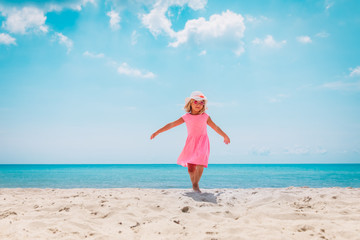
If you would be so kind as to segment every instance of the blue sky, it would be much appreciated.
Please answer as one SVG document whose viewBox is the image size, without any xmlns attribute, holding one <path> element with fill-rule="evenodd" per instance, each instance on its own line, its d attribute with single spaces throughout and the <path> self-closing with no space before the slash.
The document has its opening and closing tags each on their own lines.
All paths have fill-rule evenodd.
<svg viewBox="0 0 360 240">
<path fill-rule="evenodd" d="M 0 163 L 175 163 L 186 139 L 186 128 L 184 124 L 160 135 L 150 142 L 150 135 L 165 124 L 181 117 L 185 97 L 195 90 L 201 90 L 209 99 L 208 115 L 230 136 L 231 144 L 225 145 L 222 138 L 209 128 L 211 148 L 210 163 L 360 163 L 360 14 L 360 1 L 354 0 L 287 1 L 283 0 L 255 1 L 192 0 L 152 1 L 71 0 L 65 1 L 0 1 Z"/>
</svg>

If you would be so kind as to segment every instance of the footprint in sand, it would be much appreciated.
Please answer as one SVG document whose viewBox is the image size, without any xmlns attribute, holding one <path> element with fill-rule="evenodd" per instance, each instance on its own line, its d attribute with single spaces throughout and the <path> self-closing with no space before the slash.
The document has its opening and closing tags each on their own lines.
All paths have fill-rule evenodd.
<svg viewBox="0 0 360 240">
<path fill-rule="evenodd" d="M 101 217 L 103 218 L 103 219 L 108 217 L 109 215 L 110 217 L 111 212 L 108 213 Z"/>
<path fill-rule="evenodd" d="M 301 232 L 305 232 L 310 230 L 311 231 L 315 230 L 314 229 L 314 227 L 307 225 L 305 225 L 301 227 L 296 231 Z"/>
<path fill-rule="evenodd" d="M 61 209 L 60 208 L 59 212 L 66 211 L 64 212 L 69 212 L 70 208 L 69 207 L 65 207 Z"/>
<path fill-rule="evenodd" d="M 138 228 L 140 225 L 139 221 L 138 223 L 137 221 L 136 224 L 132 226 L 130 226 L 130 229 L 134 230 L 136 234 L 138 232 Z"/>
<path fill-rule="evenodd" d="M 17 213 L 12 211 L 6 211 L 0 214 L 0 219 L 6 218 L 7 217 L 11 215 L 17 215 Z"/>
<path fill-rule="evenodd" d="M 49 228 L 48 230 L 52 232 L 54 234 L 55 234 L 60 231 L 56 228 Z"/>
<path fill-rule="evenodd" d="M 349 212 L 345 210 L 344 210 L 340 212 L 340 214 L 345 215 L 349 214 Z"/>
<path fill-rule="evenodd" d="M 159 205 L 155 205 L 157 206 L 151 206 L 150 208 L 151 210 L 159 212 L 163 210 L 165 208 L 163 208 Z"/>
<path fill-rule="evenodd" d="M 227 206 L 234 207 L 234 205 L 235 204 L 231 203 L 228 202 L 227 204 L 226 202 Z"/>
<path fill-rule="evenodd" d="M 170 193 L 164 190 L 162 190 L 161 193 L 165 195 L 169 194 Z"/>
</svg>

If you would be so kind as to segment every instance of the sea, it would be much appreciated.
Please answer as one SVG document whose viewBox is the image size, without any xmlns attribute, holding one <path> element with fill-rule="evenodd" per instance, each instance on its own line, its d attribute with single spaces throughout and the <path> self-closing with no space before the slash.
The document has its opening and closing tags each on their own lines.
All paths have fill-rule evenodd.
<svg viewBox="0 0 360 240">
<path fill-rule="evenodd" d="M 68 164 L 13 164 L 2 164 L 0 167 L 0 188 L 61 188 L 65 189 L 72 188 L 153 188 L 157 189 L 178 188 L 184 189 L 191 188 L 191 182 L 186 168 L 175 164 Z M 345 187 L 360 188 L 360 164 L 210 164 L 204 171 L 200 183 L 200 187 L 205 189 L 222 188 L 281 188 L 293 186 L 298 187 L 326 188 L 331 187 Z"/>
</svg>

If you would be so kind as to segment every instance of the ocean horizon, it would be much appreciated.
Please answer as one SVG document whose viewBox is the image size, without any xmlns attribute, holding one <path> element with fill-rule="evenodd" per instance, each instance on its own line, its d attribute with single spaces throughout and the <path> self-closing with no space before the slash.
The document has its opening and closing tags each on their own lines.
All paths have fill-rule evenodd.
<svg viewBox="0 0 360 240">
<path fill-rule="evenodd" d="M 186 168 L 175 164 L 0 164 L 0 188 L 118 188 L 153 188 L 157 189 L 176 188 L 191 188 L 190 180 Z M 265 188 L 304 187 L 320 188 L 327 187 L 345 187 L 360 188 L 360 164 L 209 164 L 208 168 L 204 170 L 203 176 L 200 182 L 200 187 L 205 189 L 220 188 Z"/>
</svg>

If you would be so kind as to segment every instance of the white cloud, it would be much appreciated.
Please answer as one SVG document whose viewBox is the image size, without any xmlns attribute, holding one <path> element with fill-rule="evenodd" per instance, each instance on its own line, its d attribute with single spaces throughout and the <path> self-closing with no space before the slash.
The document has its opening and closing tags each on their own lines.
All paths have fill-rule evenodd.
<svg viewBox="0 0 360 240">
<path fill-rule="evenodd" d="M 318 154 L 326 154 L 328 151 L 326 149 L 319 147 L 313 151 L 315 152 L 313 153 Z"/>
<path fill-rule="evenodd" d="M 325 6 L 325 11 L 328 11 L 334 4 L 334 2 L 330 0 L 325 0 L 325 4 L 324 2 Z"/>
<path fill-rule="evenodd" d="M 81 3 L 84 7 L 87 3 L 90 3 L 96 6 L 96 0 L 82 0 Z"/>
<path fill-rule="evenodd" d="M 121 20 L 121 19 L 118 12 L 116 12 L 112 10 L 113 11 L 108 12 L 107 15 L 108 16 L 110 17 L 110 25 L 111 29 L 115 31 L 116 30 L 120 29 L 120 24 L 119 24 Z"/>
<path fill-rule="evenodd" d="M 81 11 L 83 7 L 87 5 L 89 3 L 93 4 L 95 6 L 97 5 L 96 0 L 76 0 L 74 1 L 58 1 L 61 3 L 47 3 L 42 7 L 48 12 L 57 11 L 61 11 L 64 9 L 71 9 L 77 11 Z"/>
<path fill-rule="evenodd" d="M 72 1 L 49 1 L 51 2 L 43 1 L 33 1 L 30 6 L 29 4 L 21 6 L 19 4 L 11 3 L 0 3 L 0 12 L 5 18 L 4 22 L 2 23 L 2 27 L 8 31 L 12 33 L 23 34 L 27 34 L 31 32 L 39 32 L 48 33 L 48 27 L 45 23 L 47 18 L 45 13 L 56 11 L 61 11 L 64 9 L 71 9 L 79 11 L 83 9 L 81 8 L 89 3 L 96 5 L 96 0 L 76 0 Z"/>
<path fill-rule="evenodd" d="M 245 19 L 247 23 L 248 22 L 254 24 L 259 24 L 265 21 L 266 21 L 270 20 L 266 17 L 264 16 L 259 17 L 255 17 L 250 15 L 245 15 Z"/>
<path fill-rule="evenodd" d="M 294 147 L 286 149 L 285 152 L 285 153 L 299 155 L 305 155 L 310 153 L 310 148 L 308 147 L 304 147 L 297 145 L 294 146 Z"/>
<path fill-rule="evenodd" d="M 88 51 L 85 51 L 83 54 L 84 56 L 92 58 L 103 58 L 106 56 L 102 53 L 100 53 L 98 54 L 92 53 Z"/>
<path fill-rule="evenodd" d="M 284 45 L 286 44 L 286 40 L 280 41 L 281 42 L 276 42 L 273 37 L 274 36 L 268 35 L 264 38 L 264 40 L 257 38 L 256 38 L 251 42 L 255 45 L 260 45 L 273 48 L 280 48 Z"/>
<path fill-rule="evenodd" d="M 199 56 L 203 56 L 207 54 L 207 52 L 208 51 L 204 50 L 200 52 Z"/>
<path fill-rule="evenodd" d="M 285 149 L 284 153 L 287 154 L 302 155 L 306 155 L 311 154 L 311 155 L 315 154 L 319 154 L 323 155 L 328 153 L 328 150 L 325 149 L 321 147 L 306 147 L 298 145 L 295 145 L 295 146 Z"/>
<path fill-rule="evenodd" d="M 71 53 L 70 52 L 72 49 L 73 45 L 73 41 L 66 36 L 61 33 L 56 33 L 56 36 L 60 44 L 65 45 L 67 49 L 67 53 Z"/>
<path fill-rule="evenodd" d="M 271 154 L 271 150 L 269 148 L 265 147 L 258 147 L 260 148 L 253 147 L 251 151 L 252 154 L 254 155 L 267 156 Z"/>
<path fill-rule="evenodd" d="M 128 63 L 124 62 L 120 64 L 116 61 L 106 56 L 105 54 L 101 53 L 97 54 L 87 51 L 83 52 L 83 56 L 92 58 L 105 59 L 107 63 L 111 68 L 115 68 L 119 74 L 128 76 L 138 78 L 152 79 L 156 77 L 156 75 L 150 71 L 146 71 L 140 70 L 130 66 Z"/>
<path fill-rule="evenodd" d="M 207 3 L 207 0 L 183 0 L 177 1 L 179 0 L 173 0 L 173 2 L 181 2 L 188 3 L 189 7 L 195 10 L 199 10 L 204 8 Z"/>
<path fill-rule="evenodd" d="M 240 56 L 241 55 L 245 52 L 245 47 L 244 49 L 243 43 L 240 43 L 240 45 L 234 52 L 236 56 Z"/>
<path fill-rule="evenodd" d="M 137 40 L 139 36 L 139 35 L 136 30 L 134 30 L 131 35 L 131 45 L 136 45 L 137 44 Z"/>
<path fill-rule="evenodd" d="M 0 44 L 3 44 L 8 45 L 12 44 L 16 45 L 16 39 L 5 33 L 0 33 Z"/>
<path fill-rule="evenodd" d="M 44 14 L 44 11 L 35 7 L 24 7 L 21 9 L 11 8 L 2 10 L 2 13 L 7 19 L 3 22 L 2 27 L 12 33 L 26 34 L 30 31 L 41 32 L 48 32 L 48 27 L 45 25 L 46 17 Z"/>
<path fill-rule="evenodd" d="M 360 89 L 360 81 L 356 81 L 357 78 L 354 78 L 360 76 L 360 66 L 358 66 L 354 68 L 349 68 L 350 73 L 348 75 L 344 76 L 344 80 L 346 81 L 338 81 L 325 83 L 319 87 L 324 88 L 325 88 L 333 90 L 354 91 L 359 91 Z"/>
<path fill-rule="evenodd" d="M 133 77 L 146 78 L 155 78 L 155 74 L 151 72 L 143 72 L 140 70 L 133 68 L 130 66 L 125 62 L 124 62 L 117 69 L 119 74 L 122 74 Z"/>
<path fill-rule="evenodd" d="M 353 69 L 351 67 L 350 69 L 351 73 L 350 71 L 350 77 L 360 76 L 360 66 L 357 66 L 357 67 Z"/>
<path fill-rule="evenodd" d="M 228 37 L 237 39 L 241 39 L 244 35 L 245 27 L 244 22 L 244 18 L 239 14 L 227 10 L 220 15 L 218 14 L 211 15 L 208 22 L 203 18 L 195 19 L 187 21 L 184 29 L 180 31 L 175 34 L 176 41 L 168 44 L 173 47 L 177 47 L 182 44 L 190 40 L 188 39 L 194 38 L 195 41 L 199 42 L 203 42 L 208 40 L 212 38 L 214 39 L 224 37 Z"/>
<path fill-rule="evenodd" d="M 166 12 L 169 6 L 166 4 L 161 5 L 159 1 L 155 6 L 154 9 L 151 10 L 149 14 L 144 14 L 142 17 L 142 22 L 144 26 L 148 28 L 153 35 L 156 36 L 162 33 L 164 33 L 174 38 L 175 34 L 171 27 L 172 26 L 171 22 L 165 15 Z"/>
<path fill-rule="evenodd" d="M 318 33 L 317 32 L 316 37 L 325 38 L 329 37 L 331 35 L 325 31 L 323 31 Z"/>
<path fill-rule="evenodd" d="M 142 15 L 141 18 L 143 25 L 156 37 L 160 34 L 164 34 L 175 40 L 168 45 L 172 47 L 177 47 L 190 41 L 191 40 L 199 44 L 206 43 L 212 39 L 232 39 L 232 46 L 236 55 L 240 55 L 244 52 L 243 43 L 239 40 L 243 37 L 245 29 L 244 18 L 239 14 L 234 13 L 229 10 L 220 14 L 214 14 L 207 20 L 204 18 L 193 19 L 186 22 L 184 29 L 177 32 L 172 29 L 172 24 L 167 13 L 170 6 L 174 5 L 179 6 L 183 6 L 186 4 L 194 10 L 203 9 L 208 1 L 202 0 L 172 0 L 168 1 L 157 1 L 152 10 L 147 14 Z M 236 47 L 233 46 L 236 41 Z"/>
<path fill-rule="evenodd" d="M 356 91 L 360 90 L 360 81 L 354 82 L 349 82 L 338 81 L 334 82 L 331 82 L 323 84 L 321 87 L 333 90 L 343 90 L 352 91 Z"/>
<path fill-rule="evenodd" d="M 269 98 L 269 102 L 273 103 L 282 102 L 283 100 L 284 99 L 289 97 L 289 95 L 283 94 L 279 94 L 274 97 Z"/>
<path fill-rule="evenodd" d="M 300 36 L 296 38 L 298 39 L 297 40 L 301 43 L 305 44 L 310 43 L 312 42 L 311 38 L 308 36 Z"/>
</svg>

